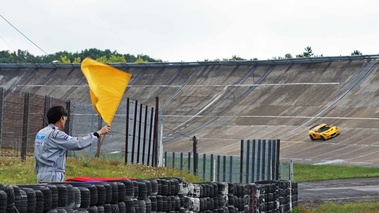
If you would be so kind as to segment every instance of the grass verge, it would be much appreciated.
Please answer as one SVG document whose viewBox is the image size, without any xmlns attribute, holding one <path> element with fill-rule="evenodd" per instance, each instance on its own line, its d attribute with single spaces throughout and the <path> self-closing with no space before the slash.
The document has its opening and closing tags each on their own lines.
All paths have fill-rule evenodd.
<svg viewBox="0 0 379 213">
<path fill-rule="evenodd" d="M 294 208 L 292 212 L 293 213 L 378 213 L 379 211 L 379 202 L 360 202 L 342 203 L 327 202 L 320 204 L 317 208 L 313 209 L 308 209 L 304 206 L 299 206 Z"/>
<path fill-rule="evenodd" d="M 362 178 L 379 177 L 379 168 L 350 166 L 322 165 L 294 164 L 294 165 L 294 178 L 296 182 L 308 182 L 313 181 L 334 180 L 339 179 Z M 304 205 L 300 205 L 293 209 L 293 213 L 370 213 L 379 212 L 379 201 L 375 201 L 371 202 L 361 202 L 339 203 L 329 202 L 321 203 L 317 208 L 309 209 Z"/>
<path fill-rule="evenodd" d="M 127 177 L 141 179 L 145 178 L 174 177 L 180 177 L 189 182 L 201 182 L 201 179 L 186 172 L 175 169 L 162 167 L 154 168 L 142 165 L 126 165 L 117 160 L 108 160 L 84 157 L 75 158 L 71 157 L 67 159 L 66 174 L 66 179 L 80 176 L 95 177 Z M 294 166 L 295 182 L 302 182 L 339 179 L 356 178 L 379 177 L 379 168 L 348 166 L 316 165 L 296 164 Z M 0 157 L 0 184 L 36 184 L 36 175 L 34 171 L 34 161 L 33 157 L 28 157 L 24 162 L 17 158 Z M 322 213 L 326 212 L 341 213 L 358 213 L 363 212 L 367 213 L 378 212 L 379 206 L 379 202 L 354 202 L 352 203 L 323 203 L 318 207 L 314 209 L 308 209 L 302 205 L 294 208 L 293 213 Z"/>
<path fill-rule="evenodd" d="M 313 181 L 332 180 L 341 179 L 360 178 L 379 177 L 379 168 L 366 167 L 350 166 L 320 165 L 298 164 L 294 164 L 294 178 L 296 182 L 308 182 Z"/>
<path fill-rule="evenodd" d="M 76 158 L 69 157 L 67 160 L 65 180 L 66 179 L 82 176 L 90 177 L 125 178 L 134 178 L 141 179 L 145 178 L 174 177 L 180 177 L 189 182 L 198 182 L 202 181 L 201 179 L 188 173 L 187 172 L 175 169 L 162 167 L 152 167 L 136 164 L 132 164 L 126 165 L 119 161 L 101 160 L 102 159 L 84 157 Z M 0 157 L 0 184 L 5 184 L 9 185 L 14 184 L 36 184 L 36 175 L 34 171 L 34 160 L 31 156 L 24 161 L 22 161 L 18 158 L 12 158 Z"/>
</svg>

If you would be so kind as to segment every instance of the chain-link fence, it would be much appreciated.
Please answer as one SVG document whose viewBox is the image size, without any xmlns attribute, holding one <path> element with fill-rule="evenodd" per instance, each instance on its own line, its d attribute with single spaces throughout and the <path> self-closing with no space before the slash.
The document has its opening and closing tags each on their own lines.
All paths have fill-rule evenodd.
<svg viewBox="0 0 379 213">
<path fill-rule="evenodd" d="M 171 167 L 190 172 L 205 180 L 212 181 L 219 181 L 235 183 L 251 183 L 264 180 L 293 180 L 292 174 L 293 174 L 292 162 L 289 163 L 280 161 L 279 158 L 280 140 L 249 140 L 245 141 L 241 140 L 241 156 L 226 156 L 220 155 L 192 153 L 193 152 L 185 153 L 165 152 L 164 157 L 164 163 L 166 167 Z"/>
<path fill-rule="evenodd" d="M 33 155 L 34 145 L 34 139 L 38 130 L 46 126 L 45 117 L 44 119 L 46 105 L 65 105 L 64 101 L 52 98 L 45 98 L 47 97 L 26 93 L 22 93 L 10 91 L 6 91 L 1 88 L 0 89 L 0 155 L 13 157 L 22 155 L 24 157 Z"/>
<path fill-rule="evenodd" d="M 94 110 L 92 104 L 76 103 L 56 99 L 46 96 L 42 96 L 26 93 L 17 93 L 0 89 L 0 156 L 19 157 L 24 159 L 28 156 L 33 156 L 35 134 L 47 125 L 45 114 L 52 105 L 65 105 L 69 112 L 68 120 L 64 131 L 73 136 L 83 136 L 99 129 L 105 124 L 100 117 Z M 206 180 L 236 182 L 253 182 L 261 180 L 280 179 L 288 179 L 293 180 L 293 173 L 292 162 L 279 162 L 279 140 L 254 140 L 245 142 L 241 141 L 241 148 L 244 154 L 240 156 L 223 156 L 208 154 L 197 154 L 197 166 L 194 168 L 193 153 L 165 153 L 164 160 L 166 166 L 189 171 Z M 121 104 L 117 111 L 113 120 L 111 133 L 106 135 L 101 150 L 101 157 L 131 163 L 139 163 L 149 165 L 163 165 L 161 138 L 162 121 L 156 117 L 157 111 L 152 107 L 145 106 L 135 101 L 127 99 L 126 103 Z M 72 156 L 94 156 L 101 142 L 99 138 L 98 143 L 82 151 L 71 151 L 67 153 Z M 154 127 L 158 121 L 157 129 Z"/>
<path fill-rule="evenodd" d="M 138 101 L 128 99 L 126 104 L 121 104 L 117 111 L 112 122 L 112 129 L 111 133 L 104 136 L 104 141 L 101 146 L 102 157 L 110 159 L 123 161 L 126 163 L 138 163 L 152 165 L 159 164 L 159 158 L 157 155 L 158 151 L 161 147 L 161 143 L 154 140 L 161 137 L 160 132 L 161 131 L 155 131 L 155 114 L 156 112 L 154 108 L 139 104 Z M 72 103 L 70 107 L 70 126 L 68 127 L 70 135 L 82 136 L 101 128 L 105 124 L 95 112 L 91 104 Z M 87 149 L 80 151 L 70 152 L 71 155 L 80 155 L 95 156 L 102 139 L 99 139 L 98 143 L 93 145 Z M 158 130 L 161 128 L 161 121 L 158 121 Z"/>
<path fill-rule="evenodd" d="M 66 107 L 69 113 L 68 120 L 66 123 L 65 131 L 76 138 L 98 130 L 105 124 L 96 112 L 91 104 L 77 103 L 55 99 L 48 96 L 42 96 L 26 93 L 18 93 L 4 90 L 0 87 L 0 156 L 20 157 L 24 159 L 28 156 L 33 156 L 34 144 L 34 139 L 37 132 L 47 125 L 45 117 L 47 111 L 51 106 L 58 105 L 62 105 Z M 101 156 L 115 160 L 123 161 L 126 163 L 138 163 L 150 165 L 159 165 L 159 155 L 161 148 L 161 134 L 162 122 L 161 122 L 158 109 L 140 104 L 137 101 L 128 99 L 121 104 L 115 114 L 112 124 L 112 132 L 104 136 L 104 141 L 101 147 Z M 100 141 L 99 139 L 98 143 L 82 151 L 70 151 L 68 155 L 83 155 L 94 156 L 98 149 Z"/>
<path fill-rule="evenodd" d="M 261 171 L 256 169 L 248 173 L 245 168 L 241 170 L 241 164 L 243 168 L 247 165 L 251 167 L 254 162 L 247 162 L 246 158 L 241 161 L 241 156 L 230 156 L 218 155 L 199 153 L 197 163 L 198 161 L 197 171 L 194 171 L 194 158 L 191 152 L 186 153 L 164 152 L 164 165 L 167 167 L 179 169 L 196 175 L 204 180 L 211 181 L 218 181 L 234 183 L 250 183 L 263 180 L 293 180 L 293 162 L 285 160 L 280 161 L 278 167 L 278 176 L 273 178 L 273 175 L 265 175 Z M 271 162 L 264 162 L 260 161 L 259 164 L 264 165 Z M 257 162 L 255 162 L 257 168 L 258 167 Z"/>
</svg>

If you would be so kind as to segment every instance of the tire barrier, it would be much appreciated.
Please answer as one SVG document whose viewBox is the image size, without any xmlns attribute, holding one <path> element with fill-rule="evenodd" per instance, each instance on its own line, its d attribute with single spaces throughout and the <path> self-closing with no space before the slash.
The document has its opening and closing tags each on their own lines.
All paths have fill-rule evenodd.
<svg viewBox="0 0 379 213">
<path fill-rule="evenodd" d="M 201 182 L 189 183 L 179 178 L 174 177 L 170 178 L 157 178 L 145 179 L 79 182 L 70 182 L 23 185 L 6 185 L 0 184 L 0 213 L 53 213 L 57 212 L 68 213 L 152 213 L 164 212 L 177 213 L 203 212 L 207 213 L 216 212 L 238 213 L 243 212 L 259 213 L 263 212 L 278 213 L 291 212 L 298 202 L 298 192 L 297 183 L 289 180 L 269 180 L 246 184 L 221 182 Z"/>
</svg>

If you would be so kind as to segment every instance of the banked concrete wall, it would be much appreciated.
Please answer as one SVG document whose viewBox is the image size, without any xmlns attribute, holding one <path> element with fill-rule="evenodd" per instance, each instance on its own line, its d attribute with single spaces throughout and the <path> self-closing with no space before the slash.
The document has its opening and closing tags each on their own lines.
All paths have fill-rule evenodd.
<svg viewBox="0 0 379 213">
<path fill-rule="evenodd" d="M 281 159 L 289 158 L 298 162 L 313 163 L 342 163 L 356 165 L 379 166 L 379 143 L 378 139 L 379 117 L 379 85 L 377 56 L 351 57 L 319 58 L 267 61 L 215 62 L 144 64 L 111 64 L 133 74 L 132 78 L 124 97 L 134 99 L 146 105 L 155 106 L 155 97 L 159 97 L 159 105 L 163 115 L 163 142 L 165 151 L 188 152 L 192 150 L 191 138 L 195 135 L 198 140 L 198 152 L 228 155 L 239 155 L 241 139 L 281 139 Z M 0 64 L 0 83 L 5 89 L 50 96 L 62 99 L 90 103 L 87 83 L 80 69 L 80 65 L 58 65 L 54 64 L 28 65 Z M 311 142 L 308 135 L 309 127 L 320 122 L 333 123 L 341 129 L 341 136 L 325 142 Z"/>
</svg>

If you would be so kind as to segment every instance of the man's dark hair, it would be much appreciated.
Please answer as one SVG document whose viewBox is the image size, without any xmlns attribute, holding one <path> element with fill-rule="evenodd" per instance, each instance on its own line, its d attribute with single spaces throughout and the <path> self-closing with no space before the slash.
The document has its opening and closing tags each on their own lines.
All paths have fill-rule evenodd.
<svg viewBox="0 0 379 213">
<path fill-rule="evenodd" d="M 66 109 L 62 106 L 52 106 L 47 112 L 47 116 L 46 114 L 48 121 L 49 124 L 53 124 L 57 122 L 64 116 L 68 117 L 68 113 Z"/>
</svg>

